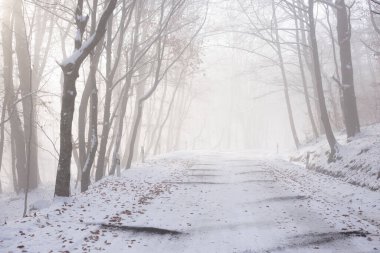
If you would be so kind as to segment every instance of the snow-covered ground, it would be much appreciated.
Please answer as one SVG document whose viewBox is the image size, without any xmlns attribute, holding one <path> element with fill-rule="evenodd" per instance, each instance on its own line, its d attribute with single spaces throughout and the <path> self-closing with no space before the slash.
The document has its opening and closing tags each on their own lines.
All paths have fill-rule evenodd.
<svg viewBox="0 0 380 253">
<path fill-rule="evenodd" d="M 338 159 L 332 163 L 328 163 L 329 145 L 324 137 L 317 141 L 304 146 L 297 153 L 292 155 L 292 160 L 305 164 L 307 161 L 307 154 L 309 154 L 308 168 L 326 174 L 339 178 L 344 181 L 357 185 L 363 186 L 373 190 L 380 190 L 380 124 L 377 124 L 361 128 L 361 133 L 356 136 L 347 142 L 347 140 L 345 132 L 341 132 L 336 136 L 339 143 L 339 148 Z"/>
<path fill-rule="evenodd" d="M 373 191 L 344 182 L 339 179 L 309 170 L 276 157 L 260 156 L 248 153 L 194 152 L 178 152 L 166 156 L 162 156 L 124 172 L 121 178 L 111 177 L 93 185 L 87 193 L 74 196 L 70 198 L 55 200 L 51 206 L 39 211 L 32 211 L 29 217 L 21 219 L 8 219 L 7 224 L 0 225 L 0 252 L 88 252 L 92 251 L 119 252 L 279 252 L 380 252 L 380 195 L 378 191 Z M 1 209 L 8 209 L 1 198 Z"/>
</svg>

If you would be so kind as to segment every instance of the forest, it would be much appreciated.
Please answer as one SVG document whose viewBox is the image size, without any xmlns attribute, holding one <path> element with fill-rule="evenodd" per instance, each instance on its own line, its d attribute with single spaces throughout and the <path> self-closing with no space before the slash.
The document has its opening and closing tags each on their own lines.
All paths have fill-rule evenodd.
<svg viewBox="0 0 380 253">
<path fill-rule="evenodd" d="M 377 252 L 380 247 L 380 0 L 45 0 L 0 0 L 0 207 L 0 252 L 296 252 Z"/>
</svg>

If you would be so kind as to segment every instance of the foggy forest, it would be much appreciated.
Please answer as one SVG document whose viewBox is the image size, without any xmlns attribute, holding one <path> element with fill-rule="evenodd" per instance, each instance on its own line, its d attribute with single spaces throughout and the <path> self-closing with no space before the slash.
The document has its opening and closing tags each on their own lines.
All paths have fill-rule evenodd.
<svg viewBox="0 0 380 253">
<path fill-rule="evenodd" d="M 149 252 L 266 253 L 270 252 L 373 253 L 380 251 L 380 0 L 0 0 L 0 252 Z"/>
</svg>

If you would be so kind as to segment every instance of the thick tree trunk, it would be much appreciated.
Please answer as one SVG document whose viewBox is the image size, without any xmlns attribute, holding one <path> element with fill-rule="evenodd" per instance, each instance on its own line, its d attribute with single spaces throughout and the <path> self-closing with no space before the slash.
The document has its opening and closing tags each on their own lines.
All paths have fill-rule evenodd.
<svg viewBox="0 0 380 253">
<path fill-rule="evenodd" d="M 341 71 L 342 76 L 343 98 L 343 104 L 344 108 L 343 113 L 345 120 L 346 130 L 348 139 L 349 138 L 354 136 L 360 132 L 360 126 L 357 108 L 356 98 L 354 84 L 353 69 L 351 51 L 351 22 L 347 12 L 347 7 L 344 0 L 337 0 L 335 4 L 336 7 L 337 23 L 338 42 L 340 49 Z"/>
<path fill-rule="evenodd" d="M 75 98 L 77 94 L 75 84 L 77 77 L 76 73 L 64 73 L 64 84 L 62 96 L 61 114 L 60 133 L 60 152 L 58 168 L 56 180 L 55 193 L 56 196 L 70 196 L 70 170 L 72 151 L 72 125 L 73 117 L 75 106 Z"/>
<path fill-rule="evenodd" d="M 308 0 L 309 6 L 308 13 L 309 17 L 310 35 L 311 44 L 314 64 L 314 70 L 317 87 L 318 97 L 321 114 L 321 119 L 324 126 L 325 131 L 326 135 L 330 148 L 330 154 L 329 161 L 333 161 L 334 158 L 337 151 L 337 142 L 333 133 L 327 111 L 323 89 L 321 72 L 319 59 L 318 46 L 316 38 L 315 26 L 314 13 L 314 0 Z"/>
<path fill-rule="evenodd" d="M 72 151 L 72 123 L 75 105 L 76 89 L 75 85 L 78 77 L 79 69 L 83 62 L 103 37 L 106 31 L 107 20 L 112 14 L 118 0 L 110 0 L 110 1 L 100 20 L 95 33 L 90 37 L 86 43 L 82 47 L 82 39 L 88 19 L 82 15 L 83 4 L 83 0 L 78 0 L 78 4 L 76 14 L 77 28 L 77 35 L 75 39 L 75 50 L 74 54 L 63 62 L 61 67 L 64 74 L 64 80 L 61 109 L 60 142 L 60 152 L 58 168 L 56 180 L 55 195 L 65 197 L 70 195 L 70 170 Z"/>
</svg>

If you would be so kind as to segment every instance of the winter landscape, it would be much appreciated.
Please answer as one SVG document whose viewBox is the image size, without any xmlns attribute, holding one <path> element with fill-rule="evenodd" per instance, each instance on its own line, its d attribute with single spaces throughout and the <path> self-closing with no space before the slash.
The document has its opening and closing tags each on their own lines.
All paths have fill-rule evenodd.
<svg viewBox="0 0 380 253">
<path fill-rule="evenodd" d="M 380 0 L 67 0 L 0 0 L 0 252 L 127 252 L 286 253 L 377 253 L 380 249 Z"/>
</svg>

